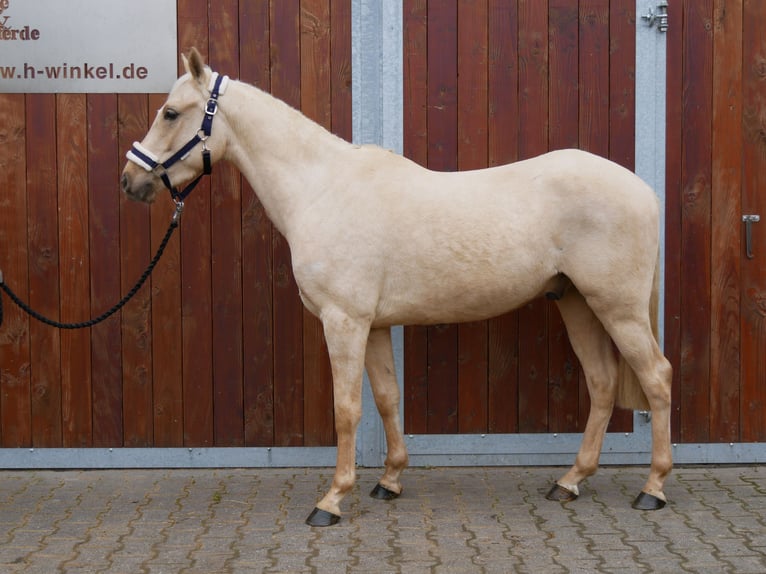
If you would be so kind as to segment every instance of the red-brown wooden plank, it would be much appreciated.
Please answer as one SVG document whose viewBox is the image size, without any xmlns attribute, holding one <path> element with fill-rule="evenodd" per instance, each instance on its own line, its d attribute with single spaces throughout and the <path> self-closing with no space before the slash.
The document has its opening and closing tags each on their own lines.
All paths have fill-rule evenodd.
<svg viewBox="0 0 766 574">
<path fill-rule="evenodd" d="M 714 7 L 714 27 L 712 177 L 711 234 L 712 280 L 711 299 L 710 440 L 732 442 L 740 440 L 740 283 L 742 167 L 742 44 L 743 16 L 741 3 L 716 0 Z"/>
<path fill-rule="evenodd" d="M 457 169 L 457 9 L 454 1 L 428 5 L 428 106 L 427 110 L 428 132 L 428 168 L 447 172 Z M 439 325 L 428 329 L 428 432 L 433 433 L 448 433 L 457 432 L 458 392 L 457 365 L 458 329 L 457 325 Z"/>
<path fill-rule="evenodd" d="M 215 445 L 220 446 L 244 446 L 243 390 L 242 385 L 242 310 L 241 225 L 241 176 L 232 164 L 217 164 L 211 177 L 212 201 L 211 223 L 212 237 L 213 357 Z M 228 69 L 232 75 L 237 68 L 238 53 L 238 0 L 225 0 L 211 4 L 209 9 L 210 25 L 210 61 L 213 68 L 225 74 Z"/>
<path fill-rule="evenodd" d="M 610 0 L 609 9 L 609 158 L 633 171 L 635 160 L 635 2 L 631 0 Z M 616 408 L 609 425 L 608 432 L 631 432 L 633 423 L 633 411 Z M 585 395 L 584 381 L 581 381 L 581 393 Z"/>
<path fill-rule="evenodd" d="M 332 110 L 331 115 L 331 124 L 332 132 L 348 141 L 352 140 L 352 106 L 351 21 L 351 0 L 330 0 L 331 31 L 330 35 L 331 51 L 331 88 L 332 92 L 331 101 Z"/>
<path fill-rule="evenodd" d="M 671 432 L 672 440 L 676 441 L 680 440 L 680 383 L 681 295 L 680 289 L 681 267 L 681 215 L 680 188 L 681 184 L 682 112 L 683 85 L 682 80 L 683 54 L 683 25 L 670 26 L 667 31 L 666 118 L 666 197 L 665 284 L 664 351 L 673 368 L 674 377 L 672 387 Z M 681 2 L 670 2 L 668 8 L 669 21 L 682 22 L 683 14 Z"/>
<path fill-rule="evenodd" d="M 157 447 L 184 447 L 183 430 L 183 365 L 180 252 L 180 235 L 177 229 L 152 274 L 151 281 L 151 357 L 152 381 L 153 445 Z M 167 230 L 176 206 L 162 193 L 150 209 L 151 252 L 155 253 Z M 149 115 L 164 103 L 166 94 L 149 95 Z M 182 218 L 182 227 L 186 223 Z"/>
<path fill-rule="evenodd" d="M 549 65 L 551 80 L 550 85 L 549 114 L 549 146 L 550 150 L 572 148 L 578 147 L 578 106 L 579 84 L 578 74 L 579 66 L 579 18 L 578 5 L 570 0 L 549 0 Z"/>
<path fill-rule="evenodd" d="M 117 96 L 113 94 L 93 94 L 87 96 L 88 177 L 90 220 L 89 231 L 90 235 L 91 303 L 90 316 L 98 316 L 120 299 L 120 242 L 118 173 L 117 126 Z M 122 379 L 120 314 L 116 314 L 92 329 L 93 431 L 93 446 L 106 447 L 122 446 L 123 431 L 122 424 Z"/>
<path fill-rule="evenodd" d="M 331 55 L 331 44 L 330 39 L 331 23 L 330 0 L 301 0 L 300 28 L 301 32 L 301 109 L 304 114 L 327 129 L 332 128 Z M 333 397 L 331 369 L 323 333 L 321 322 L 304 308 L 303 313 L 303 361 L 304 401 L 306 406 L 304 410 L 304 444 L 308 446 L 333 444 Z"/>
<path fill-rule="evenodd" d="M 210 181 L 206 177 L 196 189 L 185 210 L 181 232 L 181 273 L 183 334 L 184 445 L 189 446 L 210 446 L 214 445 L 212 341 L 211 232 Z M 179 48 L 185 51 L 195 45 L 208 60 L 208 3 L 204 0 L 179 0 Z"/>
<path fill-rule="evenodd" d="M 577 4 L 567 0 L 552 0 L 549 4 L 549 66 L 551 75 L 549 106 L 549 149 L 574 148 L 578 146 L 578 97 L 579 91 L 578 68 L 579 45 L 578 41 L 579 17 Z M 549 430 L 553 432 L 574 432 L 578 430 L 579 410 L 579 363 L 571 348 L 563 321 L 555 305 L 548 303 L 549 357 L 548 403 L 549 407 Z"/>
<path fill-rule="evenodd" d="M 284 237 L 275 231 L 273 238 L 274 350 L 274 398 L 275 444 L 286 446 L 302 445 L 303 441 L 304 396 L 303 383 L 303 307 L 299 299 L 296 284 L 293 276 L 289 247 Z M 300 0 L 285 0 L 271 4 L 271 90 L 274 95 L 294 107 L 300 108 L 300 82 L 301 78 L 300 57 Z"/>
<path fill-rule="evenodd" d="M 744 141 L 743 166 L 744 170 L 742 207 L 745 214 L 761 214 L 761 222 L 753 224 L 752 237 L 753 260 L 745 258 L 742 267 L 743 288 L 742 299 L 743 324 L 742 331 L 742 362 L 741 441 L 762 441 L 766 439 L 766 266 L 766 217 L 766 137 L 766 92 L 764 86 L 766 75 L 766 43 L 763 32 L 766 21 L 766 3 L 746 0 L 743 9 L 744 19 L 743 107 Z"/>
<path fill-rule="evenodd" d="M 630 72 L 634 61 L 625 59 L 621 53 L 611 54 L 612 43 L 610 37 L 610 8 L 608 0 L 584 0 L 579 6 L 581 27 L 580 40 L 580 77 L 581 91 L 579 108 L 580 112 L 580 147 L 604 157 L 610 157 L 610 97 L 612 85 L 610 72 L 622 68 L 621 73 Z M 632 412 L 619 409 L 615 409 L 608 431 L 630 430 L 632 422 Z M 582 408 L 590 410 L 590 402 L 583 384 L 580 391 Z M 626 31 L 624 41 L 631 41 L 629 34 L 635 33 Z M 629 76 L 626 85 L 631 85 Z M 584 411 L 580 419 L 585 419 Z"/>
<path fill-rule="evenodd" d="M 403 141 L 404 155 L 422 165 L 426 166 L 428 159 L 427 104 L 428 73 L 427 62 L 427 0 L 405 0 L 403 17 L 404 57 L 404 136 Z M 407 433 L 426 433 L 428 382 L 427 331 L 425 327 L 404 327 L 404 428 Z"/>
<path fill-rule="evenodd" d="M 55 320 L 59 319 L 59 268 L 58 223 L 56 153 L 56 100 L 53 94 L 33 94 L 26 97 L 27 184 L 29 261 L 29 304 L 45 316 Z M 60 331 L 36 321 L 30 321 L 32 443 L 35 448 L 60 447 L 62 443 L 61 414 L 61 362 Z"/>
<path fill-rule="evenodd" d="M 608 158 L 609 149 L 609 0 L 581 0 L 579 4 L 580 19 L 579 50 L 579 68 L 580 96 L 579 102 L 580 128 L 579 144 L 580 148 Z"/>
<path fill-rule="evenodd" d="M 636 51 L 635 37 L 636 23 L 636 4 L 634 0 L 611 0 L 609 8 L 609 50 L 610 56 L 609 79 L 610 85 L 609 108 L 609 158 L 632 171 L 635 166 L 635 73 Z"/>
<path fill-rule="evenodd" d="M 150 296 L 149 289 L 143 288 L 122 311 L 122 372 L 123 446 L 142 447 L 152 446 L 153 437 L 152 388 L 152 344 Z M 120 234 L 121 290 L 123 294 L 127 293 L 144 271 L 151 257 L 151 235 L 149 207 L 128 199 L 123 193 L 120 198 Z M 142 140 L 148 128 L 149 116 L 147 96 L 138 94 L 118 95 L 119 130 L 117 147 L 123 154 L 133 142 Z"/>
<path fill-rule="evenodd" d="M 5 283 L 24 299 L 28 301 L 27 240 L 26 149 L 24 122 L 25 114 L 25 96 L 1 94 L 0 99 L 0 186 L 4 192 L 0 204 L 0 269 L 3 273 Z M 0 440 L 3 447 L 29 446 L 32 442 L 32 426 L 30 388 L 30 357 L 29 320 L 4 294 L 4 323 L 0 331 Z"/>
<path fill-rule="evenodd" d="M 531 0 L 519 0 L 519 160 L 536 156 L 548 150 L 548 6 Z M 541 432 L 548 429 L 548 395 L 547 390 L 548 368 L 548 335 L 547 320 L 548 308 L 544 301 L 537 300 L 519 308 L 519 432 Z"/>
<path fill-rule="evenodd" d="M 57 99 L 57 114 L 58 184 L 61 308 L 60 317 L 65 322 L 87 320 L 91 315 L 89 278 L 90 276 L 88 230 L 87 139 L 86 96 L 79 94 L 58 94 Z M 91 337 L 90 330 L 81 330 L 61 332 L 62 380 L 62 425 L 64 447 L 87 447 L 92 445 L 91 352 Z"/>
<path fill-rule="evenodd" d="M 457 55 L 458 89 L 458 113 L 457 120 L 458 142 L 458 168 L 462 170 L 479 169 L 488 166 L 488 139 L 487 60 L 488 40 L 487 33 L 488 5 L 487 0 L 458 0 L 458 51 Z M 458 325 L 458 431 L 468 433 L 487 432 L 487 395 L 487 356 L 488 326 L 486 320 Z"/>
<path fill-rule="evenodd" d="M 681 324 L 681 440 L 687 442 L 706 442 L 709 438 L 710 307 L 711 251 L 710 245 L 712 132 L 710 120 L 712 113 L 712 0 L 697 0 L 684 3 L 684 110 L 682 164 L 682 233 Z"/>
<path fill-rule="evenodd" d="M 488 76 L 487 80 L 488 102 L 488 165 L 498 165 L 515 161 L 518 157 L 518 105 L 518 3 L 503 0 L 488 0 Z M 514 312 L 488 321 L 488 431 L 506 433 L 518 431 L 518 313 Z"/>
<path fill-rule="evenodd" d="M 269 446 L 274 444 L 274 420 L 273 403 L 274 391 L 273 368 L 272 251 L 272 226 L 263 208 L 251 187 L 245 181 L 242 192 L 243 334 L 244 362 L 243 366 L 245 443 L 249 446 Z M 269 54 L 270 50 L 269 17 L 269 0 L 260 0 L 256 2 L 240 3 L 240 73 L 243 81 L 251 82 L 269 92 L 270 86 Z"/>
</svg>

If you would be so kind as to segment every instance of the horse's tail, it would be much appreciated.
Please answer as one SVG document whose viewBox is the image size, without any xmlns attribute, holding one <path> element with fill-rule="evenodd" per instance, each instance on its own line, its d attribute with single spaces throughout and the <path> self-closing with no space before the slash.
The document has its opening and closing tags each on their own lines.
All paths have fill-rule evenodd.
<svg viewBox="0 0 766 574">
<path fill-rule="evenodd" d="M 634 410 L 650 410 L 649 402 L 634 371 L 628 364 L 624 357 L 620 354 L 618 360 L 618 384 L 616 402 L 618 407 Z M 650 298 L 649 311 L 652 333 L 658 342 L 659 326 L 659 294 L 660 264 L 659 249 L 654 271 L 652 291 Z"/>
</svg>

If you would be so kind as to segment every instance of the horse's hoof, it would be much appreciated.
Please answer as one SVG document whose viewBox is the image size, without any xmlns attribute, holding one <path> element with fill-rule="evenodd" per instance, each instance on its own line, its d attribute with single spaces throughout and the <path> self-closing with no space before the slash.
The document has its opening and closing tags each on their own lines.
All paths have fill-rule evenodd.
<svg viewBox="0 0 766 574">
<path fill-rule="evenodd" d="M 562 486 L 557 483 L 555 483 L 546 495 L 546 499 L 554 501 L 563 502 L 567 502 L 575 500 L 578 498 L 578 494 Z"/>
<path fill-rule="evenodd" d="M 378 483 L 370 493 L 370 497 L 380 500 L 392 500 L 397 498 L 399 494 L 385 487 Z"/>
<path fill-rule="evenodd" d="M 305 522 L 310 526 L 321 527 L 331 526 L 337 524 L 340 520 L 340 516 L 315 507 L 308 517 Z"/>
<path fill-rule="evenodd" d="M 639 510 L 658 510 L 664 508 L 666 504 L 666 501 L 660 498 L 642 491 L 636 498 L 632 504 L 632 508 Z"/>
</svg>

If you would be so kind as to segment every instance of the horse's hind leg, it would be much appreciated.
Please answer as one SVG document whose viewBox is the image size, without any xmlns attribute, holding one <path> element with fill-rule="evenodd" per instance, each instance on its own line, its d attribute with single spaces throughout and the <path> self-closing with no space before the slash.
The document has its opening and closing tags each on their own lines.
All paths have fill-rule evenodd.
<svg viewBox="0 0 766 574">
<path fill-rule="evenodd" d="M 561 501 L 572 500 L 578 496 L 578 484 L 584 479 L 596 472 L 605 433 L 613 410 L 617 387 L 617 363 L 609 336 L 601 323 L 577 290 L 571 289 L 557 303 L 566 326 L 570 342 L 579 359 L 586 377 L 587 385 L 591 400 L 590 411 L 577 457 L 573 466 L 553 487 L 548 493 L 547 498 Z"/>
<path fill-rule="evenodd" d="M 662 353 L 652 332 L 648 319 L 626 317 L 623 312 L 618 318 L 604 316 L 602 320 L 623 357 L 634 371 L 647 398 L 652 412 L 652 453 L 650 474 L 644 488 L 632 504 L 635 509 L 652 510 L 661 508 L 665 505 L 666 499 L 663 490 L 664 483 L 672 468 L 672 459 L 670 433 L 670 416 L 672 367 Z"/>
<path fill-rule="evenodd" d="M 374 329 L 369 334 L 365 364 L 376 404 L 383 423 L 387 444 L 387 454 L 385 462 L 385 473 L 371 493 L 372 498 L 389 499 L 396 498 L 403 489 L 399 479 L 402 472 L 408 463 L 408 456 L 403 437 L 399 413 L 400 394 L 396 378 L 390 329 Z"/>
</svg>

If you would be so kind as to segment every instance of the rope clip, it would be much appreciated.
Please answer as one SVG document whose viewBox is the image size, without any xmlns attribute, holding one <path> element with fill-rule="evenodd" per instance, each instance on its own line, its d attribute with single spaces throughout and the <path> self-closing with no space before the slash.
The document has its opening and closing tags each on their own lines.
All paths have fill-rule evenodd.
<svg viewBox="0 0 766 574">
<path fill-rule="evenodd" d="M 174 199 L 175 204 L 176 206 L 175 211 L 172 217 L 171 223 L 176 223 L 179 221 L 182 214 L 185 206 L 183 201 Z M 0 284 L 2 281 L 2 276 L 0 271 Z"/>
</svg>

